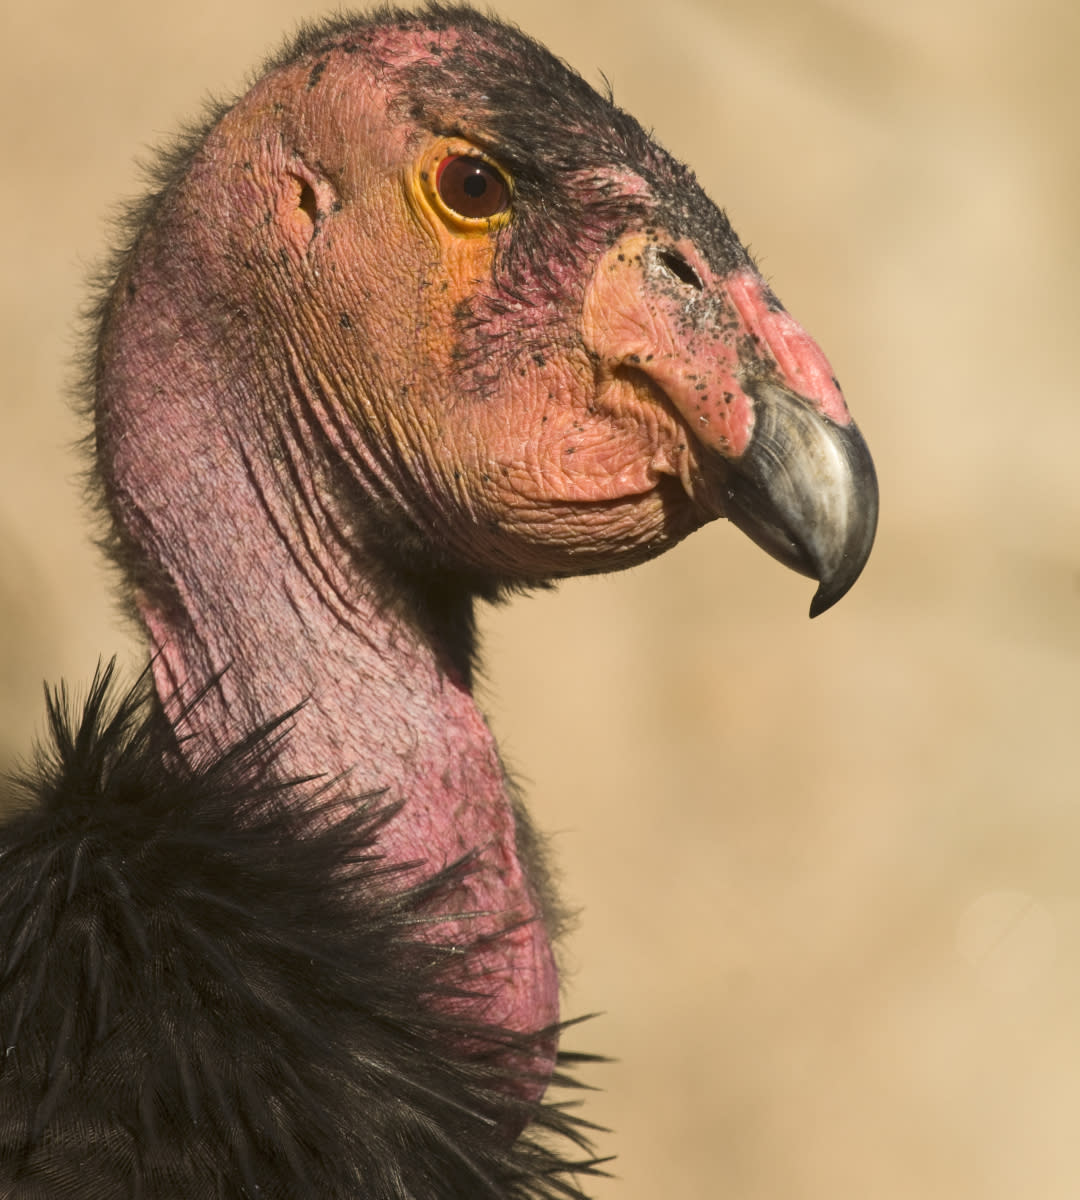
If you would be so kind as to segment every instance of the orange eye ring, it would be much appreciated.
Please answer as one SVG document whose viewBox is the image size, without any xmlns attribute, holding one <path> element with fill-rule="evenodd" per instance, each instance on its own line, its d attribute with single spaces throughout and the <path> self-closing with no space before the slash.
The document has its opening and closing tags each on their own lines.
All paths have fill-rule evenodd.
<svg viewBox="0 0 1080 1200">
<path fill-rule="evenodd" d="M 503 170 L 473 146 L 456 140 L 439 147 L 420 170 L 420 182 L 428 203 L 452 230 L 465 234 L 488 233 L 507 223 L 511 218 L 513 190 L 511 182 Z"/>
</svg>

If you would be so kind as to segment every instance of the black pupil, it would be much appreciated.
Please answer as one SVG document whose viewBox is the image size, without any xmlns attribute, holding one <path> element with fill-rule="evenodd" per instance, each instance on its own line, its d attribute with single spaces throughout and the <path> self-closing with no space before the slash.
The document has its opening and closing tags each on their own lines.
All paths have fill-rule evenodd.
<svg viewBox="0 0 1080 1200">
<path fill-rule="evenodd" d="M 509 186 L 497 167 L 476 156 L 461 154 L 448 156 L 439 166 L 436 184 L 440 197 L 449 209 L 466 219 L 489 219 L 508 210 L 510 197 Z"/>
</svg>

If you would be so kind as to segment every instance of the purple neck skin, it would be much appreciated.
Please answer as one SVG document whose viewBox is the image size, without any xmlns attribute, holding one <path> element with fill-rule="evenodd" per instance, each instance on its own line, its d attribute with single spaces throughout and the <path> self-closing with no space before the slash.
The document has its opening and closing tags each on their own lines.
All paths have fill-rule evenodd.
<svg viewBox="0 0 1080 1200">
<path fill-rule="evenodd" d="M 476 853 L 475 867 L 446 905 L 446 912 L 478 914 L 432 925 L 430 937 L 456 945 L 512 925 L 511 931 L 473 956 L 470 986 L 483 997 L 469 1015 L 512 1029 L 532 1032 L 558 1020 L 557 975 L 537 901 L 516 854 L 514 817 L 494 739 L 462 675 L 450 665 L 447 645 L 383 603 L 363 565 L 375 558 L 362 530 L 333 509 L 329 464 L 337 455 L 306 383 L 285 365 L 264 362 L 257 371 L 237 368 L 238 349 L 215 338 L 178 281 L 160 278 L 150 256 L 135 262 L 121 290 L 103 352 L 98 427 L 99 451 L 115 517 L 138 558 L 136 602 L 156 651 L 155 686 L 168 711 L 221 675 L 186 729 L 193 752 L 222 746 L 299 704 L 279 767 L 287 776 L 341 776 L 352 794 L 385 789 L 385 801 L 405 804 L 380 837 L 387 861 L 420 863 L 425 876 L 466 854 Z M 352 462 L 354 477 L 373 479 L 375 465 Z"/>
</svg>

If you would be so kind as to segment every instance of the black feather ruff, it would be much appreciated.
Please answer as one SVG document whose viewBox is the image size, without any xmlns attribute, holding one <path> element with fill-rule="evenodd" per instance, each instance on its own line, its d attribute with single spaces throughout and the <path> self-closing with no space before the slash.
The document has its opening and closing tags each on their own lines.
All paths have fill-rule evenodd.
<svg viewBox="0 0 1080 1200">
<path fill-rule="evenodd" d="M 544 1040 L 468 1025 L 447 1014 L 469 952 L 430 939 L 433 901 L 470 869 L 467 860 L 418 883 L 416 872 L 382 862 L 375 843 L 392 812 L 375 797 L 356 798 L 316 781 L 280 782 L 273 770 L 288 719 L 265 728 L 211 762 L 182 765 L 145 679 L 126 695 L 114 688 L 112 666 L 99 671 L 79 715 L 63 688 L 48 696 L 49 741 L 0 802 L 8 817 L 0 829 L 0 1194 L 8 1200 L 118 1199 L 413 1200 L 582 1197 L 575 1176 L 599 1174 L 585 1135 L 591 1127 L 561 1106 L 520 1100 L 521 1065 Z M 584 1056 L 562 1055 L 560 1069 Z"/>
</svg>

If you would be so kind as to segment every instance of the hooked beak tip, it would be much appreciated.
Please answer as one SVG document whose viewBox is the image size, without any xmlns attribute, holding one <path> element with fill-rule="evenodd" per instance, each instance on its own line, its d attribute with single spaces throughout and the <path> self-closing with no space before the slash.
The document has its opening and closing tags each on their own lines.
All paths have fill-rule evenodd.
<svg viewBox="0 0 1080 1200">
<path fill-rule="evenodd" d="M 851 588 L 861 572 L 861 566 L 854 571 L 844 576 L 819 581 L 819 586 L 812 599 L 809 609 L 809 617 L 812 619 L 825 613 L 843 598 Z"/>
<path fill-rule="evenodd" d="M 878 512 L 878 488 L 873 462 L 865 442 L 853 421 L 841 426 L 815 410 L 805 399 L 771 382 L 754 388 L 755 427 L 746 453 L 730 463 L 728 517 L 754 541 L 781 562 L 819 582 L 809 610 L 812 619 L 835 605 L 852 587 L 865 567 L 874 541 Z"/>
</svg>

